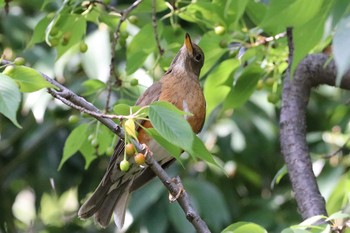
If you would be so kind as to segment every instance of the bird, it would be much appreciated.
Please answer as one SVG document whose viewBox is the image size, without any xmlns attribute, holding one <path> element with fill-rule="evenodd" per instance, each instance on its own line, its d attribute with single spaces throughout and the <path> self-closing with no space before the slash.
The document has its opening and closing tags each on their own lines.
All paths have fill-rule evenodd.
<svg viewBox="0 0 350 233">
<path fill-rule="evenodd" d="M 188 33 L 186 33 L 183 46 L 182 46 L 169 67 L 160 80 L 152 84 L 138 99 L 135 105 L 141 106 L 146 106 L 156 101 L 165 101 L 171 103 L 179 109 L 186 112 L 192 113 L 185 116 L 194 133 L 199 133 L 203 126 L 206 114 L 206 103 L 199 79 L 201 69 L 204 63 L 204 54 L 201 48 L 197 44 L 193 43 Z M 124 149 L 125 143 L 120 139 L 116 145 L 115 149 L 105 173 L 100 183 L 94 192 L 80 208 L 77 215 L 82 219 L 86 219 L 94 216 L 95 220 L 101 227 L 105 228 L 110 224 L 113 212 L 114 214 L 114 221 L 119 229 L 123 227 L 128 200 L 131 193 L 145 184 L 155 176 L 154 172 L 147 165 L 141 166 L 133 164 L 127 172 L 121 171 L 119 165 L 123 158 Z M 139 143 L 147 145 L 157 162 L 164 168 L 168 167 L 175 159 L 140 127 L 138 129 L 138 139 Z M 152 124 L 148 121 L 143 121 L 142 124 L 144 128 L 151 128 Z"/>
</svg>

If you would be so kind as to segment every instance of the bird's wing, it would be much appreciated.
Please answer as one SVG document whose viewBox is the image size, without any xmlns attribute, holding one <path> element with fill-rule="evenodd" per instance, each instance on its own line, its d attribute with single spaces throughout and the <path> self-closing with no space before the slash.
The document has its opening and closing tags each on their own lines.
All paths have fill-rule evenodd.
<svg viewBox="0 0 350 233">
<path fill-rule="evenodd" d="M 115 169 L 120 170 L 119 168 L 119 164 L 120 162 L 123 158 L 123 154 L 124 146 L 124 142 L 121 140 L 119 140 L 115 148 L 115 153 L 114 151 L 113 155 L 110 160 L 109 165 L 105 174 L 103 178 L 103 180 L 110 178 L 112 178 L 114 181 L 120 179 L 121 175 L 125 175 L 132 174 L 132 172 L 122 173 L 118 172 L 120 175 L 116 174 L 115 175 L 116 171 Z M 145 106 L 150 104 L 153 102 L 158 100 L 161 92 L 161 88 L 162 86 L 161 82 L 157 82 L 153 84 L 144 92 L 144 94 L 139 97 L 136 103 L 136 105 L 141 106 Z"/>
<path fill-rule="evenodd" d="M 119 140 L 116 146 L 113 154 L 110 159 L 108 167 L 100 183 L 92 195 L 83 205 L 80 209 L 78 215 L 84 219 L 89 217 L 95 214 L 96 219 L 99 224 L 103 226 L 107 226 L 112 213 L 115 206 L 119 200 L 128 198 L 129 190 L 134 180 L 135 173 L 140 173 L 140 168 L 137 166 L 132 166 L 128 172 L 121 172 L 119 165 L 123 159 L 124 141 Z M 146 90 L 144 94 L 139 97 L 136 104 L 142 106 L 148 105 L 153 102 L 158 100 L 161 92 L 162 83 L 158 82 L 152 85 Z M 120 216 L 125 215 L 125 208 L 120 208 Z M 121 222 L 124 218 L 120 217 Z"/>
</svg>

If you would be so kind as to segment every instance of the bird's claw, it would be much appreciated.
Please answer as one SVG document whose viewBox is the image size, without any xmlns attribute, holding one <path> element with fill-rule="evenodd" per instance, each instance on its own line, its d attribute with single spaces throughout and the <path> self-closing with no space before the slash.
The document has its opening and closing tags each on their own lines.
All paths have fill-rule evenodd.
<svg viewBox="0 0 350 233">
<path fill-rule="evenodd" d="M 177 178 L 177 177 L 173 178 L 172 178 L 170 182 L 174 182 L 177 186 L 178 184 L 179 189 L 178 193 L 174 196 L 170 193 L 169 194 L 169 200 L 171 203 L 177 201 L 177 200 L 185 190 L 181 182 L 180 183 L 178 179 Z"/>
</svg>

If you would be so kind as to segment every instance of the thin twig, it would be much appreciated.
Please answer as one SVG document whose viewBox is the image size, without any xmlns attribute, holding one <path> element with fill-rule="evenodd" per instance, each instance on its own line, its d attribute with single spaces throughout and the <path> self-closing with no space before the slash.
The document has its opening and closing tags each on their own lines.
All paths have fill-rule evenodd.
<svg viewBox="0 0 350 233">
<path fill-rule="evenodd" d="M 275 40 L 277 40 L 286 36 L 288 34 L 285 32 L 281 32 L 283 33 L 280 33 L 276 35 L 270 37 L 258 36 L 257 41 L 251 44 L 246 45 L 245 47 L 249 48 L 252 47 L 256 47 L 260 45 L 266 44 Z"/>
<path fill-rule="evenodd" d="M 293 33 L 292 28 L 288 27 L 286 31 L 287 38 L 289 51 L 288 58 L 288 71 L 290 74 L 291 70 L 292 64 L 294 53 L 294 48 L 293 37 Z"/>
<path fill-rule="evenodd" d="M 118 86 L 121 85 L 121 81 L 117 76 L 114 64 L 115 63 L 116 49 L 115 49 L 119 39 L 120 35 L 120 29 L 122 24 L 126 19 L 128 15 L 133 10 L 143 1 L 141 0 L 137 0 L 131 5 L 127 8 L 120 12 L 121 17 L 120 18 L 115 30 L 113 34 L 113 37 L 111 43 L 111 53 L 110 70 L 110 74 L 109 79 L 107 85 L 107 95 L 105 108 L 105 112 L 109 112 L 109 107 L 112 89 L 112 86 L 116 83 Z M 115 77 L 116 81 L 112 81 L 113 77 Z"/>
<path fill-rule="evenodd" d="M 327 159 L 331 158 L 341 152 L 346 146 L 349 142 L 350 141 L 350 137 L 348 137 L 346 141 L 341 147 L 329 154 L 323 156 L 324 159 Z"/>
<path fill-rule="evenodd" d="M 154 35 L 157 46 L 160 55 L 161 57 L 164 53 L 164 51 L 160 44 L 159 36 L 158 31 L 157 19 L 156 14 L 156 0 L 152 0 L 152 22 L 154 33 Z"/>
<path fill-rule="evenodd" d="M 127 118 L 127 116 L 111 114 L 97 113 L 93 111 L 88 110 L 67 100 L 64 96 L 65 96 L 64 92 L 60 92 L 56 91 L 53 89 L 48 89 L 48 91 L 51 95 L 57 99 L 61 100 L 62 102 L 68 106 L 81 112 L 84 113 L 88 114 L 96 118 L 100 118 L 117 119 L 121 120 L 125 118 Z"/>
</svg>

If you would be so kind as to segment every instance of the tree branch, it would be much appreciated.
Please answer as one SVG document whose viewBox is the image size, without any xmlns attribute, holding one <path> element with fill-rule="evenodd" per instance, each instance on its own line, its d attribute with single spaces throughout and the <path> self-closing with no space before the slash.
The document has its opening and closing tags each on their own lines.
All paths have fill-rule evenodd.
<svg viewBox="0 0 350 233">
<path fill-rule="evenodd" d="M 189 221 L 199 233 L 209 233 L 210 231 L 205 223 L 193 207 L 189 196 L 182 187 L 183 185 L 178 177 L 175 182 L 169 177 L 165 171 L 154 158 L 152 153 L 147 146 L 137 143 L 135 140 L 133 143 L 138 151 L 147 155 L 146 159 L 146 163 L 158 177 L 169 191 L 172 196 L 177 196 L 180 192 L 180 195 L 176 199 L 183 210 L 186 216 Z M 118 135 L 122 139 L 124 139 L 124 132 L 122 128 L 109 118 L 106 118 L 106 115 L 102 114 L 99 109 L 67 88 L 45 74 L 39 72 L 44 79 L 58 88 L 58 90 L 52 89 L 48 89 L 48 91 L 53 97 L 58 99 L 67 105 L 75 109 L 89 114 L 107 127 L 114 133 Z M 13 63 L 6 60 L 1 60 L 0 65 L 9 65 Z"/>
<path fill-rule="evenodd" d="M 156 15 L 156 0 L 152 0 L 152 26 L 153 24 L 154 35 L 157 46 L 160 55 L 161 57 L 164 53 L 164 51 L 161 46 L 160 43 L 158 32 L 157 18 Z"/>
<path fill-rule="evenodd" d="M 284 82 L 282 101 L 282 106 L 280 116 L 280 139 L 282 152 L 289 174 L 295 196 L 302 218 L 305 219 L 317 215 L 327 215 L 324 199 L 320 193 L 315 176 L 312 169 L 312 163 L 309 154 L 309 149 L 306 140 L 306 111 L 311 89 L 321 84 L 325 84 L 335 86 L 336 78 L 336 67 L 334 61 L 327 63 L 329 56 L 322 54 L 316 54 L 308 55 L 298 66 L 292 78 L 290 74 L 293 57 L 293 45 L 292 30 L 288 27 L 287 32 L 288 43 L 290 51 L 289 58 L 289 65 Z M 340 87 L 344 89 L 350 90 L 350 71 L 343 78 Z"/>
</svg>

